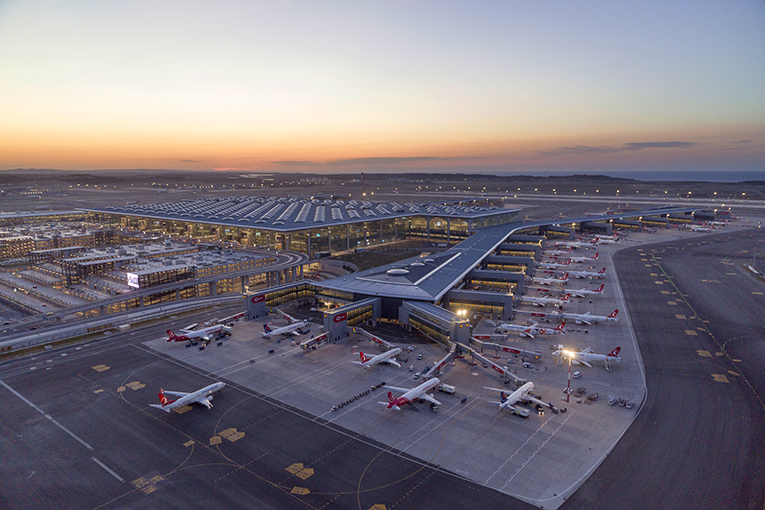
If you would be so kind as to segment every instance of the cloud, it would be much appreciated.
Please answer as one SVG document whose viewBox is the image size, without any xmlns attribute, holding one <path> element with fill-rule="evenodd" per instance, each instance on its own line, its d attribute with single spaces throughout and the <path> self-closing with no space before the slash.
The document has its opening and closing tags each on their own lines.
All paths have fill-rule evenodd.
<svg viewBox="0 0 765 510">
<path fill-rule="evenodd" d="M 749 139 L 744 139 L 740 140 L 732 141 L 728 142 L 731 144 L 748 144 L 753 142 L 753 140 Z"/>
<path fill-rule="evenodd" d="M 188 163 L 199 163 L 203 161 L 201 160 L 183 159 L 182 159 L 180 159 L 177 161 Z"/>
<path fill-rule="evenodd" d="M 340 166 L 363 165 L 394 165 L 404 163 L 412 163 L 428 161 L 438 161 L 454 159 L 476 159 L 474 158 L 454 158 L 426 157 L 422 156 L 420 157 L 372 157 L 343 159 L 326 162 L 302 161 L 298 160 L 274 161 L 273 164 L 288 166 Z"/>
<path fill-rule="evenodd" d="M 620 149 L 608 146 L 595 146 L 577 145 L 575 146 L 564 146 L 544 151 L 536 151 L 537 153 L 547 155 L 579 154 L 604 153 L 609 153 L 618 152 Z"/>
<path fill-rule="evenodd" d="M 634 142 L 624 143 L 622 147 L 577 145 L 573 146 L 563 146 L 551 149 L 534 151 L 538 154 L 545 155 L 569 155 L 600 154 L 615 153 L 627 151 L 635 151 L 653 148 L 681 148 L 686 149 L 699 145 L 695 142 L 671 141 L 666 142 Z"/>
<path fill-rule="evenodd" d="M 284 161 L 275 161 L 271 163 L 276 164 L 287 166 L 301 166 L 314 165 L 321 164 L 316 162 L 308 161 L 293 161 L 288 160 Z"/>
<path fill-rule="evenodd" d="M 699 145 L 695 142 L 669 141 L 667 142 L 633 142 L 624 144 L 624 150 L 634 151 L 652 148 L 681 148 L 686 149 Z"/>
<path fill-rule="evenodd" d="M 369 157 L 367 158 L 357 158 L 337 160 L 327 164 L 345 165 L 370 164 L 393 164 L 429 161 L 441 160 L 443 158 L 435 157 Z"/>
</svg>

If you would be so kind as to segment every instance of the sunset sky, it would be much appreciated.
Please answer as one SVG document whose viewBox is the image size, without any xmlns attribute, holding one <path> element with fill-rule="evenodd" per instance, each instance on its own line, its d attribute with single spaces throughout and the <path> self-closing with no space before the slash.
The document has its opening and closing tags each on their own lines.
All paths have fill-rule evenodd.
<svg viewBox="0 0 765 510">
<path fill-rule="evenodd" d="M 96 169 L 137 168 L 204 170 L 339 172 L 468 171 L 507 172 L 668 170 L 765 171 L 765 4 L 762 0 L 601 2 L 545 1 L 459 2 L 163 1 L 0 0 L 0 169 L 25 168 Z"/>
</svg>

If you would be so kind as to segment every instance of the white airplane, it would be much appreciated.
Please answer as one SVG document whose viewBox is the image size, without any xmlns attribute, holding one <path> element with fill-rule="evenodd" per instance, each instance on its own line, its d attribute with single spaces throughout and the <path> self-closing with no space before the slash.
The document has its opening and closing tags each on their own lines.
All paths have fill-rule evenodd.
<svg viewBox="0 0 765 510">
<path fill-rule="evenodd" d="M 514 332 L 518 332 L 521 337 L 535 338 L 536 335 L 546 335 L 565 334 L 565 322 L 560 323 L 556 328 L 547 328 L 541 327 L 536 322 L 530 326 L 526 326 L 502 323 L 495 330 L 496 333 L 508 334 Z"/>
<path fill-rule="evenodd" d="M 310 322 L 307 320 L 299 320 L 277 309 L 278 312 L 281 313 L 284 318 L 291 322 L 289 325 L 272 329 L 266 324 L 264 324 L 264 332 L 261 332 L 262 338 L 269 339 L 275 336 L 281 336 L 306 334 L 309 331 L 302 331 L 302 327 L 310 326 Z"/>
<path fill-rule="evenodd" d="M 600 244 L 616 244 L 619 242 L 619 238 L 603 237 L 595 237 L 596 241 Z"/>
<path fill-rule="evenodd" d="M 692 225 L 690 224 L 685 226 L 690 230 L 697 232 L 712 232 L 714 229 L 711 227 L 700 225 Z"/>
<path fill-rule="evenodd" d="M 161 404 L 148 404 L 151 406 L 162 410 L 169 413 L 171 410 L 185 406 L 189 404 L 198 403 L 208 408 L 212 408 L 211 400 L 213 399 L 212 394 L 221 390 L 226 384 L 222 382 L 218 382 L 191 393 L 167 391 L 160 389 L 158 396 Z M 173 400 L 169 399 L 166 394 L 179 398 Z"/>
<path fill-rule="evenodd" d="M 571 259 L 569 259 L 564 262 L 548 261 L 550 262 L 542 262 L 538 263 L 538 266 L 543 269 L 555 269 L 568 267 L 571 263 Z"/>
<path fill-rule="evenodd" d="M 397 367 L 402 366 L 396 361 L 393 358 L 399 354 L 403 350 L 400 348 L 395 348 L 383 353 L 379 354 L 370 358 L 362 352 L 359 352 L 361 361 L 352 361 L 352 363 L 358 364 L 370 368 L 379 363 L 383 363 L 395 365 Z"/>
<path fill-rule="evenodd" d="M 606 268 L 604 266 L 600 271 L 596 272 L 590 271 L 568 271 L 569 276 L 572 276 L 576 278 L 605 278 L 605 272 Z"/>
<path fill-rule="evenodd" d="M 385 405 L 387 409 L 394 409 L 399 411 L 402 406 L 410 403 L 418 399 L 425 400 L 434 405 L 440 405 L 442 404 L 426 392 L 436 387 L 441 383 L 437 376 L 412 389 L 406 388 L 400 388 L 386 385 L 386 388 L 403 393 L 403 395 L 397 398 L 393 397 L 392 391 L 388 391 L 388 402 L 379 402 L 380 404 Z"/>
<path fill-rule="evenodd" d="M 563 358 L 569 358 L 575 364 L 582 364 L 592 368 L 591 362 L 603 361 L 606 367 L 610 367 L 610 362 L 613 361 L 621 362 L 619 355 L 621 347 L 617 347 L 608 354 L 597 354 L 592 352 L 592 348 L 589 347 L 580 351 L 571 351 L 560 349 L 553 352 L 551 356 L 558 357 L 561 363 Z"/>
<path fill-rule="evenodd" d="M 566 250 L 547 250 L 545 251 L 545 255 L 556 256 L 564 256 L 571 253 L 573 250 L 573 248 L 570 248 Z"/>
<path fill-rule="evenodd" d="M 592 261 L 594 261 L 598 259 L 599 252 L 595 252 L 597 253 L 594 256 L 590 257 L 572 257 L 570 258 L 571 262 L 576 263 L 582 263 Z"/>
<path fill-rule="evenodd" d="M 558 317 L 567 320 L 574 320 L 576 324 L 585 324 L 590 325 L 594 323 L 605 322 L 618 322 L 617 313 L 618 315 L 618 309 L 607 316 L 592 315 L 589 311 L 584 314 L 563 313 L 563 312 L 557 314 Z"/>
<path fill-rule="evenodd" d="M 597 289 L 593 290 L 589 290 L 585 288 L 579 289 L 574 289 L 569 291 L 572 296 L 578 297 L 582 297 L 596 295 L 602 295 L 603 293 L 605 284 L 601 284 Z"/>
<path fill-rule="evenodd" d="M 529 401 L 547 407 L 552 407 L 549 403 L 544 402 L 531 395 L 530 392 L 534 390 L 534 386 L 533 382 L 527 382 L 518 389 L 510 394 L 506 394 L 505 390 L 489 387 L 484 387 L 484 389 L 499 392 L 501 396 L 501 402 L 489 401 L 492 403 L 498 405 L 500 409 L 508 409 L 512 411 L 515 410 L 514 405 L 520 401 Z"/>
<path fill-rule="evenodd" d="M 597 239 L 594 239 L 590 241 L 565 241 L 560 243 L 556 243 L 556 246 L 563 246 L 573 248 L 591 248 L 597 245 Z"/>
<path fill-rule="evenodd" d="M 521 304 L 530 304 L 534 306 L 539 306 L 543 307 L 548 305 L 559 306 L 559 307 L 569 302 L 570 294 L 566 294 L 564 297 L 560 298 L 534 297 L 521 296 Z"/>
<path fill-rule="evenodd" d="M 183 334 L 176 335 L 171 330 L 167 330 L 167 342 L 175 342 L 188 341 L 190 342 L 196 339 L 200 339 L 208 343 L 212 338 L 215 333 L 224 334 L 230 331 L 231 328 L 229 328 L 223 325 L 215 325 L 208 327 L 193 331 L 189 330 L 181 330 Z"/>
<path fill-rule="evenodd" d="M 729 222 L 725 221 L 708 221 L 707 224 L 715 226 L 727 226 Z"/>
<path fill-rule="evenodd" d="M 568 273 L 566 273 L 561 277 L 554 277 L 550 278 L 542 277 L 531 277 L 530 281 L 535 284 L 548 285 L 557 284 L 564 285 L 569 282 Z"/>
</svg>

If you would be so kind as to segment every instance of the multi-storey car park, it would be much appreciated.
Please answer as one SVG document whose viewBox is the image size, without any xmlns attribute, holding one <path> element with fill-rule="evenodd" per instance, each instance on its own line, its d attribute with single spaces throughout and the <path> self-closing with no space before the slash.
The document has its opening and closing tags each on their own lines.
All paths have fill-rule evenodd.
<svg viewBox="0 0 765 510">
<path fill-rule="evenodd" d="M 448 245 L 468 238 L 478 229 L 508 223 L 517 219 L 518 210 L 502 208 L 484 201 L 470 200 L 459 202 L 426 203 L 392 202 L 374 202 L 362 200 L 339 200 L 303 198 L 242 197 L 208 198 L 174 203 L 134 204 L 86 210 L 99 216 L 102 221 L 120 223 L 123 227 L 215 242 L 235 242 L 244 245 L 295 251 L 311 255 L 321 251 L 334 253 L 413 238 L 426 240 L 431 243 Z"/>
</svg>

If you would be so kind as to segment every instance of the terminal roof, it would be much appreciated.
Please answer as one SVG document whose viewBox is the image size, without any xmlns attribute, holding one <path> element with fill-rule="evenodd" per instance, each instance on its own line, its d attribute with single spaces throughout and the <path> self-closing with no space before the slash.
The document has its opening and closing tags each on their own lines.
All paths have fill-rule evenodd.
<svg viewBox="0 0 765 510">
<path fill-rule="evenodd" d="M 674 213 L 693 212 L 693 208 L 665 208 L 626 212 L 622 214 L 568 218 L 561 218 L 532 222 L 514 222 L 480 229 L 467 239 L 440 253 L 423 257 L 414 257 L 357 273 L 315 283 L 318 287 L 373 296 L 379 296 L 435 302 L 441 299 L 445 293 L 457 284 L 473 269 L 479 266 L 485 257 L 490 255 L 511 235 L 518 231 L 532 227 L 547 226 L 648 216 L 664 215 Z"/>
<path fill-rule="evenodd" d="M 294 231 L 368 221 L 413 216 L 421 216 L 468 219 L 517 212 L 516 210 L 479 206 L 467 206 L 456 204 L 419 204 L 407 202 L 383 202 L 360 200 L 342 200 L 316 199 L 292 197 L 288 198 L 240 196 L 230 197 L 207 198 L 173 203 L 135 204 L 83 210 L 95 212 L 214 224 L 279 231 Z"/>
</svg>

